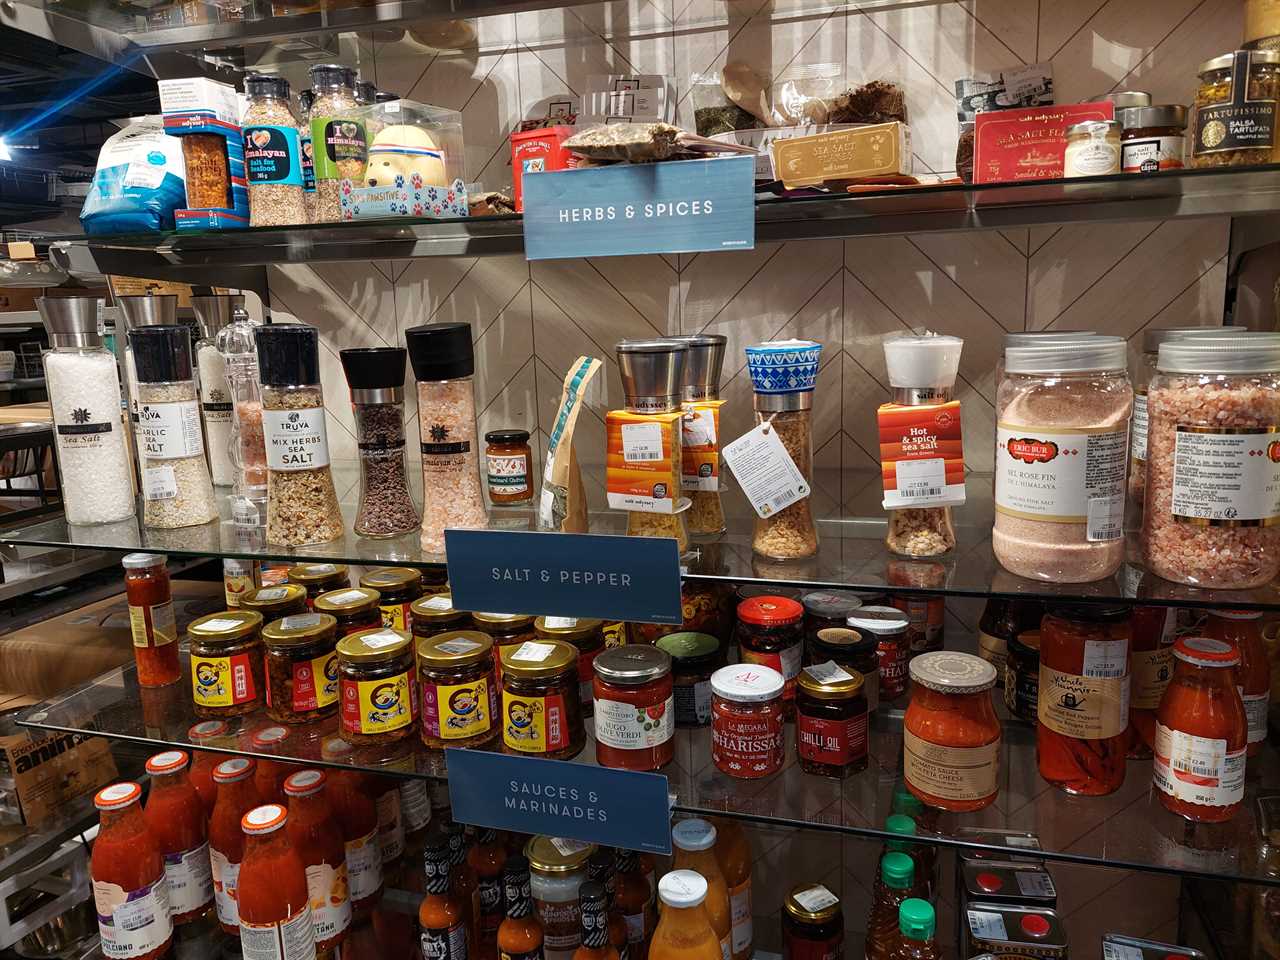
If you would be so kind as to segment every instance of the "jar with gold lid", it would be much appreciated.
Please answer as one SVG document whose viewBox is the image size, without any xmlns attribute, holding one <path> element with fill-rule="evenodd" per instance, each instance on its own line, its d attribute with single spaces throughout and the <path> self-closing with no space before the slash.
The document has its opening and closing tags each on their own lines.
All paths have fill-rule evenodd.
<svg viewBox="0 0 1280 960">
<path fill-rule="evenodd" d="M 488 635 L 494 642 L 495 677 L 500 683 L 501 677 L 501 660 L 499 655 L 502 648 L 517 645 L 536 638 L 534 626 L 535 619 L 534 615 L 484 612 L 473 612 L 472 617 L 476 629 Z"/>
<path fill-rule="evenodd" d="M 442 632 L 467 629 L 471 629 L 473 625 L 471 614 L 466 611 L 457 610 L 453 607 L 451 595 L 446 593 L 420 597 L 410 604 L 410 629 L 415 637 L 430 637 Z"/>
<path fill-rule="evenodd" d="M 315 612 L 328 614 L 336 619 L 338 636 L 344 636 L 362 630 L 374 628 L 383 624 L 379 610 L 380 596 L 377 590 L 360 587 L 328 591 L 316 597 L 313 604 Z"/>
<path fill-rule="evenodd" d="M 844 955 L 844 921 L 839 898 L 821 883 L 806 882 L 794 887 L 785 898 L 782 916 L 782 926 L 785 956 L 793 958 L 806 958 L 810 960 L 840 960 Z"/>
<path fill-rule="evenodd" d="M 377 745 L 396 742 L 412 736 L 417 715 L 414 640 L 408 633 L 381 627 L 355 633 L 341 639 L 337 646 L 341 699 L 340 732 L 344 739 L 356 746 Z"/>
<path fill-rule="evenodd" d="M 254 610 L 262 615 L 264 622 L 269 622 L 291 614 L 299 614 L 307 611 L 308 601 L 306 589 L 302 585 L 291 583 L 284 583 L 260 587 L 243 595 L 240 601 L 240 609 Z"/>
<path fill-rule="evenodd" d="M 422 578 L 422 595 L 427 597 L 449 592 L 447 567 L 443 565 L 432 565 L 421 568 L 419 572 Z"/>
<path fill-rule="evenodd" d="M 386 567 L 372 570 L 362 575 L 359 582 L 361 587 L 377 590 L 380 596 L 381 625 L 408 631 L 411 625 L 411 603 L 423 595 L 423 574 L 414 568 L 402 567 Z"/>
<path fill-rule="evenodd" d="M 551 759 L 569 759 L 581 752 L 586 738 L 578 682 L 578 650 L 572 644 L 558 640 L 537 640 L 502 649 L 502 724 L 504 752 L 539 755 Z"/>
<path fill-rule="evenodd" d="M 796 739 L 800 766 L 804 772 L 835 779 L 844 779 L 866 768 L 868 761 L 868 712 L 863 677 L 856 671 L 847 670 L 833 661 L 807 666 L 798 675 L 796 687 Z"/>
<path fill-rule="evenodd" d="M 329 613 L 304 613 L 287 616 L 267 624 L 263 629 L 267 714 L 274 720 L 286 723 L 304 723 L 334 714 L 338 708 L 337 620 Z"/>
<path fill-rule="evenodd" d="M 262 634 L 263 620 L 257 611 L 241 609 L 221 612 L 198 618 L 188 626 L 194 712 L 199 718 L 221 718 L 239 716 L 253 712 L 263 701 L 265 687 Z"/>
<path fill-rule="evenodd" d="M 300 563 L 288 568 L 287 579 L 289 583 L 301 585 L 306 589 L 308 606 L 312 606 L 316 597 L 325 592 L 351 586 L 348 567 L 344 564 L 322 563 Z"/>
<path fill-rule="evenodd" d="M 1196 168 L 1257 165 L 1272 162 L 1275 152 L 1277 110 L 1280 105 L 1280 52 L 1273 50 L 1237 50 L 1205 61 L 1198 69 L 1199 81 L 1194 104 L 1191 144 L 1191 167 Z"/>
<path fill-rule="evenodd" d="M 1275 49 L 1280 46 L 1280 0 L 1245 0 L 1245 14 L 1244 47 L 1252 49 Z"/>
<path fill-rule="evenodd" d="M 417 641 L 418 680 L 421 691 L 421 734 L 423 742 L 428 748 L 439 750 L 449 747 L 479 747 L 492 743 L 499 731 L 495 718 L 497 711 L 497 696 L 493 668 L 493 640 L 487 635 L 477 630 L 447 632 Z"/>
<path fill-rule="evenodd" d="M 594 669 L 595 658 L 606 648 L 603 630 L 603 621 L 599 619 L 544 616 L 535 619 L 535 630 L 538 638 L 562 641 L 572 644 L 578 650 L 578 671 L 580 700 L 584 714 L 589 717 L 592 713 Z"/>
</svg>

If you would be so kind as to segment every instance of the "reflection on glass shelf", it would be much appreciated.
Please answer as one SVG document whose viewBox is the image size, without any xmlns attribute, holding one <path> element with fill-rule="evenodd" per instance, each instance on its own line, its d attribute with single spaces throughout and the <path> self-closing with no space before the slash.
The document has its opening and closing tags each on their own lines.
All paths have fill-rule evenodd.
<svg viewBox="0 0 1280 960">
<path fill-rule="evenodd" d="M 894 557 L 884 548 L 885 515 L 880 505 L 880 483 L 877 471 L 818 470 L 815 474 L 814 511 L 821 539 L 817 557 L 800 561 L 769 561 L 751 553 L 751 509 L 737 488 L 724 493 L 725 511 L 730 534 L 696 542 L 682 560 L 688 578 L 820 587 L 893 588 L 894 592 L 976 597 L 994 596 L 1051 600 L 1117 600 L 1174 606 L 1280 607 L 1280 591 L 1273 585 L 1249 591 L 1200 590 L 1171 583 L 1144 571 L 1137 561 L 1136 536 L 1130 539 L 1130 561 L 1111 579 L 1084 584 L 1061 584 L 1024 579 L 1002 570 L 991 551 L 990 533 L 993 520 L 991 475 L 971 474 L 967 482 L 967 505 L 956 510 L 957 548 L 938 560 L 914 561 Z M 352 531 L 358 496 L 358 466 L 338 460 L 332 469 L 346 523 L 342 540 L 295 549 L 264 543 L 262 528 L 236 525 L 225 519 L 200 526 L 169 530 L 144 529 L 138 519 L 97 526 L 74 526 L 59 517 L 3 531 L 0 543 L 60 547 L 71 546 L 124 552 L 143 549 L 179 556 L 220 556 L 276 560 L 324 560 L 366 565 L 442 565 L 444 556 L 422 554 L 416 533 L 384 541 L 359 538 Z M 528 510 L 493 509 L 489 528 L 497 530 L 533 530 L 537 526 Z M 592 533 L 625 534 L 625 513 L 600 509 L 591 516 Z M 411 470 L 415 498 L 421 503 L 421 475 Z M 227 495 L 220 496 L 221 517 L 231 516 Z"/>
<path fill-rule="evenodd" d="M 1038 777 L 1033 728 L 1006 717 L 997 803 L 975 815 L 942 815 L 928 841 L 949 845 L 966 845 L 954 839 L 958 828 L 968 826 L 1037 833 L 1047 858 L 1213 877 L 1255 879 L 1280 887 L 1280 878 L 1259 872 L 1248 852 L 1257 846 L 1253 802 L 1262 783 L 1277 784 L 1280 770 L 1275 747 L 1268 742 L 1259 756 L 1249 759 L 1246 800 L 1231 824 L 1196 827 L 1166 811 L 1150 791 L 1151 760 L 1130 761 L 1124 787 L 1107 798 L 1074 798 L 1058 792 Z M 787 762 L 779 774 L 757 781 L 742 781 L 721 773 L 711 761 L 710 729 L 677 730 L 675 760 L 664 769 L 680 812 L 724 814 L 769 824 L 812 827 L 862 836 L 881 836 L 902 771 L 901 705 L 878 712 L 872 725 L 869 768 L 841 783 L 803 773 L 795 755 L 794 728 L 788 725 Z M 197 720 L 191 708 L 189 662 L 183 654 L 184 680 L 161 689 L 139 689 L 133 666 L 117 669 L 34 707 L 20 717 L 22 723 L 43 728 L 89 733 L 165 746 L 189 747 L 188 728 Z M 253 747 L 252 734 L 275 723 L 260 713 L 230 721 L 227 735 L 211 744 L 224 752 L 328 766 L 352 766 L 386 776 L 444 778 L 448 774 L 441 756 L 427 751 L 415 737 L 393 747 L 347 751 L 324 745 L 337 735 L 337 718 L 287 728 L 290 735 L 272 747 Z M 585 750 L 572 762 L 595 763 L 591 737 Z M 993 848 L 1016 854 L 1020 849 L 1015 842 Z"/>
</svg>

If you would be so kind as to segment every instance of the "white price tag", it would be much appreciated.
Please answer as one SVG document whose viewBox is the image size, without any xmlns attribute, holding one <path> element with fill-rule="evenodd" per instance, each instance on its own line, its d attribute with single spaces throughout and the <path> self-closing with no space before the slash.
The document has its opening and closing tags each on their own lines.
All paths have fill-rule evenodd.
<svg viewBox="0 0 1280 960">
<path fill-rule="evenodd" d="M 545 616 L 543 621 L 547 629 L 559 629 L 576 627 L 578 623 L 578 617 Z"/>
<path fill-rule="evenodd" d="M 839 665 L 833 661 L 826 662 L 805 667 L 803 671 L 819 683 L 835 683 L 852 680 L 853 676 L 846 671 Z"/>
<path fill-rule="evenodd" d="M 435 648 L 450 654 L 459 655 L 465 654 L 480 648 L 481 644 L 464 638 L 458 638 L 437 644 Z"/>
<path fill-rule="evenodd" d="M 340 605 L 366 599 L 366 595 L 363 591 L 356 589 L 350 589 L 335 593 L 329 594 L 326 601 Z"/>
<path fill-rule="evenodd" d="M 533 641 L 525 641 L 515 652 L 510 655 L 511 660 L 526 662 L 541 662 L 551 655 L 555 648 L 553 644 Z"/>
<path fill-rule="evenodd" d="M 313 575 L 324 575 L 336 573 L 337 568 L 334 564 L 328 563 L 322 563 L 318 564 L 311 564 L 303 565 L 304 572 Z"/>
<path fill-rule="evenodd" d="M 941 499 L 946 491 L 946 460 L 941 458 L 920 460 L 900 460 L 895 463 L 895 470 L 897 482 L 896 494 L 898 499 L 907 501 L 914 505 L 926 506 L 937 500 Z"/>
<path fill-rule="evenodd" d="M 401 635 L 392 630 L 384 630 L 376 633 L 365 635 L 362 639 L 366 646 L 376 649 L 381 649 L 395 644 L 403 640 Z"/>
<path fill-rule="evenodd" d="M 1125 677 L 1128 671 L 1128 642 L 1125 638 L 1116 640 L 1086 640 L 1083 661 L 1083 676 L 1090 678 L 1109 679 L 1117 679 Z"/>
<path fill-rule="evenodd" d="M 724 448 L 723 459 L 734 474 L 759 517 L 767 518 L 810 495 L 810 487 L 769 422 L 760 424 L 743 436 L 733 441 Z"/>
<path fill-rule="evenodd" d="M 589 847 L 590 844 L 579 840 L 567 838 L 552 837 L 549 842 L 564 856 L 569 857 Z"/>
<path fill-rule="evenodd" d="M 314 628 L 320 624 L 320 615 L 311 613 L 307 614 L 287 616 L 281 619 L 281 626 L 284 630 L 307 629 Z"/>
<path fill-rule="evenodd" d="M 283 587 L 267 587 L 265 588 L 260 588 L 255 595 L 255 599 L 271 601 L 279 600 L 285 598 L 289 591 Z"/>
<path fill-rule="evenodd" d="M 826 887 L 820 883 L 793 894 L 794 899 L 808 912 L 817 912 L 839 902 L 837 897 Z"/>
<path fill-rule="evenodd" d="M 970 930 L 974 936 L 987 940 L 1008 941 L 1008 936 L 1002 915 L 990 912 L 969 910 L 967 914 Z"/>
<path fill-rule="evenodd" d="M 447 611 L 452 609 L 452 604 L 451 595 L 447 594 L 442 594 L 431 597 L 421 605 L 427 609 L 441 611 Z"/>
<path fill-rule="evenodd" d="M 1039 871 L 1017 871 L 1015 875 L 1020 892 L 1023 896 L 1043 898 L 1055 898 L 1057 892 L 1051 877 L 1047 872 Z"/>
<path fill-rule="evenodd" d="M 625 462 L 656 462 L 662 460 L 662 429 L 659 423 L 634 423 L 621 425 L 623 458 Z"/>
<path fill-rule="evenodd" d="M 1096 542 L 1118 540 L 1123 536 L 1124 497 L 1118 494 L 1106 496 L 1089 498 L 1087 506 L 1086 534 L 1088 542 Z"/>
<path fill-rule="evenodd" d="M 217 618 L 205 621 L 199 626 L 204 630 L 219 632 L 235 628 L 241 625 L 242 621 L 234 619 L 224 618 Z"/>
<path fill-rule="evenodd" d="M 178 491 L 174 469 L 166 464 L 147 468 L 144 472 L 145 496 L 147 501 L 156 501 L 170 499 L 177 497 Z"/>
</svg>

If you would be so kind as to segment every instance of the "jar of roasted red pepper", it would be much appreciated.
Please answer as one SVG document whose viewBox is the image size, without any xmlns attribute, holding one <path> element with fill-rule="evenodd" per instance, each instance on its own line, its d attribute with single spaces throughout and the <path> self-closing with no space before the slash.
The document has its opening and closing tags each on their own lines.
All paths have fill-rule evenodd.
<svg viewBox="0 0 1280 960">
<path fill-rule="evenodd" d="M 737 637 L 741 662 L 766 666 L 779 673 L 784 679 L 783 699 L 785 716 L 788 720 L 794 717 L 795 680 L 799 673 L 804 652 L 803 606 L 795 600 L 775 595 L 751 597 L 738 604 L 737 611 Z"/>
<path fill-rule="evenodd" d="M 1248 724 L 1248 739 L 1247 756 L 1254 756 L 1259 752 L 1266 737 L 1270 690 L 1270 669 L 1261 632 L 1263 612 L 1244 610 L 1211 610 L 1204 628 L 1204 635 L 1230 643 L 1239 653 L 1240 662 L 1235 671 L 1237 685 L 1243 702 Z"/>
<path fill-rule="evenodd" d="M 1224 641 L 1199 637 L 1182 637 L 1174 644 L 1175 670 L 1159 706 L 1154 745 L 1153 782 L 1163 805 L 1174 813 L 1196 822 L 1225 822 L 1234 816 L 1243 800 L 1248 729 L 1244 706 L 1236 686 L 1234 670 L 1240 660 L 1237 650 Z"/>
<path fill-rule="evenodd" d="M 1042 621 L 1037 716 L 1037 754 L 1039 773 L 1046 781 L 1068 793 L 1082 795 L 1107 795 L 1122 786 L 1126 767 L 1128 716 L 1130 609 L 1126 606 L 1077 603 L 1052 607 Z"/>
<path fill-rule="evenodd" d="M 177 682 L 181 677 L 176 624 L 171 595 L 171 586 L 164 555 L 131 552 L 122 558 L 138 682 L 141 687 L 160 687 Z"/>
<path fill-rule="evenodd" d="M 755 664 L 739 664 L 722 668 L 712 675 L 712 758 L 717 768 L 726 774 L 743 779 L 758 779 L 781 770 L 784 758 L 784 730 L 785 720 L 783 700 L 784 679 L 779 672 L 769 667 Z"/>
<path fill-rule="evenodd" d="M 1174 671 L 1173 645 L 1176 638 L 1177 609 L 1164 607 L 1136 606 L 1133 611 L 1132 628 L 1128 759 L 1141 759 L 1151 756 L 1155 738 L 1157 709 Z"/>
<path fill-rule="evenodd" d="M 578 650 L 578 671 L 580 700 L 584 716 L 592 716 L 592 696 L 594 675 L 593 662 L 605 647 L 605 640 L 603 632 L 603 621 L 599 619 L 550 616 L 543 616 L 535 619 L 535 631 L 539 640 L 569 643 Z"/>
<path fill-rule="evenodd" d="M 342 637 L 363 630 L 372 629 L 384 624 L 379 608 L 380 596 L 377 590 L 361 587 L 356 587 L 325 592 L 314 599 L 313 607 L 316 612 L 329 615 L 335 618 L 338 636 Z"/>
<path fill-rule="evenodd" d="M 642 771 L 657 770 L 674 758 L 674 702 L 670 655 L 656 647 L 644 645 L 626 645 L 605 650 L 595 658 L 593 665 L 594 724 L 597 762 L 602 766 Z"/>
<path fill-rule="evenodd" d="M 879 663 L 879 702 L 892 702 L 905 694 L 907 687 L 907 663 L 911 656 L 908 636 L 909 622 L 906 614 L 893 606 L 863 606 L 847 619 L 849 627 L 876 638 Z"/>
<path fill-rule="evenodd" d="M 863 693 L 863 677 L 855 671 L 851 673 L 833 661 L 804 667 L 797 680 L 796 709 L 796 740 L 800 766 L 805 772 L 835 779 L 843 779 L 866 768 L 868 761 L 867 745 L 868 729 L 867 701 Z"/>
<path fill-rule="evenodd" d="M 997 796 L 1002 731 L 989 694 L 996 681 L 995 666 L 978 656 L 950 651 L 935 651 L 916 656 L 909 665 L 913 693 L 904 720 L 904 778 L 907 788 L 927 806 L 955 812 L 970 812 L 986 808 Z"/>
</svg>

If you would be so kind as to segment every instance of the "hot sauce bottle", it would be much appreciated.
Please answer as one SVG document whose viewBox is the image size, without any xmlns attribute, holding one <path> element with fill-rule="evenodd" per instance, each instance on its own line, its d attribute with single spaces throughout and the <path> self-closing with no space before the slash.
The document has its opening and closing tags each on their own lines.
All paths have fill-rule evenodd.
<svg viewBox="0 0 1280 960">
<path fill-rule="evenodd" d="M 615 901 L 626 925 L 628 942 L 628 960 L 645 960 L 657 921 L 654 910 L 652 892 L 636 851 L 621 849 L 616 850 L 614 879 L 615 885 Z"/>
<path fill-rule="evenodd" d="M 574 951 L 572 960 L 619 960 L 618 952 L 610 940 L 607 897 L 603 884 L 595 881 L 589 881 L 581 885 L 579 894 L 581 933 L 581 943 Z"/>
<path fill-rule="evenodd" d="M 1173 644 L 1176 638 L 1176 608 L 1137 606 L 1133 610 L 1131 652 L 1131 687 L 1130 694 L 1128 759 L 1141 759 L 1151 756 L 1155 738 L 1157 709 L 1174 671 Z"/>
<path fill-rule="evenodd" d="M 504 885 L 506 905 L 506 916 L 498 928 L 497 939 L 499 960 L 543 960 L 543 931 L 534 909 L 532 895 L 529 863 L 523 855 L 513 855 L 507 859 L 504 869 Z"/>
<path fill-rule="evenodd" d="M 481 909 L 478 874 L 469 862 L 469 839 L 463 825 L 459 823 L 451 823 L 446 829 L 451 860 L 450 879 L 452 892 L 462 906 L 467 929 L 468 943 L 472 950 L 476 949 L 480 941 L 479 929 Z"/>
<path fill-rule="evenodd" d="M 326 954 L 346 939 L 352 918 L 348 873 L 342 836 L 334 820 L 325 794 L 326 773 L 316 770 L 303 770 L 292 774 L 284 781 L 284 791 L 288 799 L 288 838 L 303 864 L 312 907 L 313 930 L 317 952 Z"/>
<path fill-rule="evenodd" d="M 283 788 L 284 781 L 297 765 L 267 757 L 258 757 L 254 778 L 256 788 L 261 802 L 282 805 L 287 804 L 287 798 Z M 256 751 L 271 751 L 279 749 L 288 736 L 288 730 L 281 726 L 271 726 L 262 729 L 253 734 L 251 741 L 252 749 Z"/>
<path fill-rule="evenodd" d="M 171 594 L 171 586 L 164 555 L 144 553 L 132 553 L 124 555 L 125 582 L 134 652 L 139 685 L 143 687 L 160 687 L 177 682 L 182 677 L 178 655 L 177 632 Z"/>
<path fill-rule="evenodd" d="M 95 804 L 100 816 L 100 830 L 92 852 L 90 865 L 95 905 L 104 955 L 121 960 L 152 960 L 163 955 L 170 947 L 173 931 L 165 888 L 165 865 L 159 846 L 150 833 L 138 803 L 142 792 L 139 784 L 127 782 L 106 786 L 95 795 Z"/>
<path fill-rule="evenodd" d="M 1237 686 L 1243 702 L 1248 724 L 1247 756 L 1253 757 L 1261 750 L 1262 742 L 1266 739 L 1270 689 L 1270 668 L 1261 634 L 1262 611 L 1242 611 L 1212 610 L 1204 627 L 1205 635 L 1232 644 L 1238 650 L 1240 662 L 1235 671 Z"/>
<path fill-rule="evenodd" d="M 588 862 L 588 879 L 600 884 L 605 891 L 606 905 L 606 918 L 609 942 L 615 951 L 619 960 L 628 960 L 628 943 L 626 925 L 621 912 L 616 908 L 615 853 L 607 847 L 601 847 L 591 857 Z"/>
<path fill-rule="evenodd" d="M 255 762 L 250 758 L 236 757 L 219 764 L 214 770 L 213 778 L 217 788 L 217 797 L 208 830 L 212 876 L 219 922 L 224 932 L 239 937 L 238 891 L 239 879 L 245 844 L 241 821 L 244 816 L 260 803 L 253 780 Z"/>
<path fill-rule="evenodd" d="M 752 854 L 746 832 L 738 821 L 725 818 L 717 818 L 712 821 L 716 828 L 717 836 L 714 851 L 728 887 L 732 917 L 731 950 L 733 960 L 751 960 L 753 935 L 752 916 Z"/>
<path fill-rule="evenodd" d="M 450 873 L 451 867 L 451 854 L 448 840 L 441 840 L 429 844 L 424 852 L 424 865 L 426 894 L 419 908 L 419 936 L 423 960 L 468 960 L 468 934 L 465 911 L 460 898 L 451 891 Z"/>
<path fill-rule="evenodd" d="M 206 818 L 200 798 L 187 774 L 188 758 L 186 752 L 175 750 L 156 754 L 147 760 L 146 769 L 152 780 L 143 815 L 152 836 L 158 844 L 165 861 L 165 875 L 171 916 L 174 925 L 189 923 L 204 916 L 213 905 L 214 894 L 209 855 Z"/>
<path fill-rule="evenodd" d="M 480 911 L 479 920 L 479 941 L 476 948 L 476 953 L 480 960 L 494 960 L 497 956 L 497 930 L 503 919 L 503 869 L 507 859 L 506 849 L 495 829 L 482 827 L 478 829 L 475 843 L 468 852 L 467 860 L 477 876 Z"/>
<path fill-rule="evenodd" d="M 241 823 L 246 839 L 239 880 L 238 901 L 242 954 L 247 957 L 271 957 L 277 960 L 314 960 L 316 953 L 307 878 L 303 862 L 291 844 L 285 827 L 288 816 L 285 808 L 277 804 L 266 804 L 255 808 L 243 816 Z"/>
</svg>

